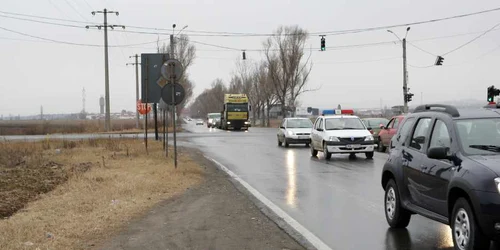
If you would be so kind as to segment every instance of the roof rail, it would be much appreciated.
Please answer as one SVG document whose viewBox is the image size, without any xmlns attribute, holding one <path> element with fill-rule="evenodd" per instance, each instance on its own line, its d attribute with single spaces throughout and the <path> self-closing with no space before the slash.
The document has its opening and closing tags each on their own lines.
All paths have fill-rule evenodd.
<svg viewBox="0 0 500 250">
<path fill-rule="evenodd" d="M 460 116 L 459 112 L 455 107 L 451 105 L 437 104 L 428 104 L 424 105 L 421 105 L 415 108 L 414 113 L 424 112 L 431 111 L 439 111 L 444 112 L 452 116 L 453 117 L 458 117 Z"/>
</svg>

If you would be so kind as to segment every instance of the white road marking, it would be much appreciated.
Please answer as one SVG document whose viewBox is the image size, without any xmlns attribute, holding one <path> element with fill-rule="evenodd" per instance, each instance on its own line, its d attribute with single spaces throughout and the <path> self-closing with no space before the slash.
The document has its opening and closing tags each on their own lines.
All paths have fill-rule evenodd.
<svg viewBox="0 0 500 250">
<path fill-rule="evenodd" d="M 299 233 L 312 245 L 319 250 L 333 250 L 317 237 L 298 222 L 295 220 L 284 211 L 264 196 L 258 191 L 226 167 L 214 159 L 205 155 L 203 156 L 216 164 L 231 177 L 233 178 L 246 188 L 248 191 L 258 199 L 271 210 L 284 220 L 285 222 Z"/>
</svg>

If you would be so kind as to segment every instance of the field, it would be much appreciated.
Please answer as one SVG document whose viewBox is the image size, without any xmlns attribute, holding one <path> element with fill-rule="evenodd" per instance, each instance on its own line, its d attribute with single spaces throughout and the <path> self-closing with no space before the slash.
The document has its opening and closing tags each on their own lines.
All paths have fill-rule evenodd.
<svg viewBox="0 0 500 250">
<path fill-rule="evenodd" d="M 78 141 L 53 141 L 0 143 L 0 249 L 87 249 L 102 239 L 111 235 L 132 218 L 139 216 L 158 202 L 179 194 L 188 188 L 198 184 L 203 180 L 203 170 L 180 150 L 178 169 L 174 169 L 171 158 L 165 158 L 161 143 L 150 143 L 147 156 L 141 140 L 125 139 L 118 140 L 102 139 L 90 139 Z"/>
<path fill-rule="evenodd" d="M 99 133 L 104 131 L 104 120 L 4 120 L 0 122 L 0 135 L 35 135 L 58 134 L 89 133 Z M 140 120 L 140 129 L 136 129 L 136 120 L 125 119 L 123 120 L 111 120 L 112 132 L 131 133 L 144 132 L 144 121 Z M 148 131 L 154 131 L 154 124 L 152 119 L 148 121 Z M 161 124 L 159 121 L 158 127 L 161 131 Z M 172 131 L 171 127 L 168 131 Z M 177 131 L 180 131 L 180 127 Z"/>
</svg>

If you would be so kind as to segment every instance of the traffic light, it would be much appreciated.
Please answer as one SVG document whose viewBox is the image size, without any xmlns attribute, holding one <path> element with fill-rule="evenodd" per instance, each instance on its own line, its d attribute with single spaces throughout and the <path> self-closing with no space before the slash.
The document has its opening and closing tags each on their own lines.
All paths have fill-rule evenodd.
<svg viewBox="0 0 500 250">
<path fill-rule="evenodd" d="M 435 64 L 436 66 L 444 64 L 443 63 L 444 58 L 440 56 L 437 56 Z"/>
<path fill-rule="evenodd" d="M 405 101 L 407 102 L 411 102 L 412 101 L 412 97 L 415 95 L 412 93 L 407 93 L 405 96 Z"/>
<path fill-rule="evenodd" d="M 487 93 L 487 101 L 491 103 L 492 102 L 494 102 L 494 97 L 500 95 L 500 89 L 496 89 L 493 85 L 489 87 L 488 86 Z"/>
<path fill-rule="evenodd" d="M 242 53 L 243 60 L 246 60 L 246 53 L 244 50 Z"/>
<path fill-rule="evenodd" d="M 322 37 L 321 40 L 321 51 L 325 51 L 326 49 L 326 42 L 324 37 Z"/>
</svg>

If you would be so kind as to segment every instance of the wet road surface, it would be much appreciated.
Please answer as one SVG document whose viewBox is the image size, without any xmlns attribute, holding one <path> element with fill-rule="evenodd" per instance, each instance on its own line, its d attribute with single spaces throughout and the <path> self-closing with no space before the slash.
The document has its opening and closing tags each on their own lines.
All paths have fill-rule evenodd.
<svg viewBox="0 0 500 250">
<path fill-rule="evenodd" d="M 311 157 L 310 150 L 303 145 L 292 145 L 288 148 L 277 147 L 276 129 L 250 128 L 248 132 L 240 131 L 225 131 L 189 124 L 185 127 L 192 132 L 187 138 L 208 155 L 224 165 L 260 192 L 333 249 L 368 249 L 372 250 L 399 249 L 453 249 L 450 229 L 446 225 L 432 221 L 418 215 L 413 215 L 408 229 L 396 230 L 390 229 L 385 219 L 383 201 L 384 193 L 380 183 L 381 170 L 388 155 L 376 152 L 373 160 L 367 160 L 363 154 L 359 154 L 356 159 L 349 159 L 348 155 L 332 155 L 330 162 L 324 159 L 322 153 L 318 153 L 318 157 Z"/>
</svg>

